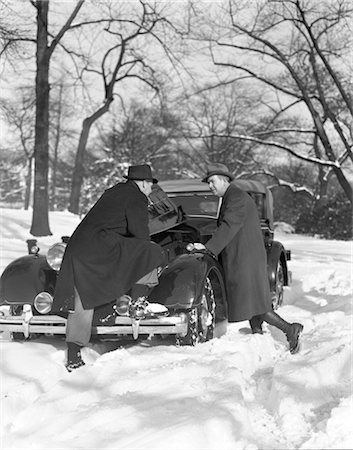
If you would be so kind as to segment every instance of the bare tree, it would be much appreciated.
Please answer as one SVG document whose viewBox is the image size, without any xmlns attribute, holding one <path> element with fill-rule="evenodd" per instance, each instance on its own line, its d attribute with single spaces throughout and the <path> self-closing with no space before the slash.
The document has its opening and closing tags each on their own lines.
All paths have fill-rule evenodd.
<svg viewBox="0 0 353 450">
<path fill-rule="evenodd" d="M 234 139 L 247 141 L 257 146 L 282 150 L 297 158 L 320 167 L 322 180 L 327 180 L 334 174 L 348 199 L 353 203 L 352 188 L 344 170 L 351 168 L 353 159 L 351 126 L 352 122 L 352 103 L 350 83 L 350 68 L 346 63 L 352 44 L 352 35 L 348 25 L 353 16 L 353 9 L 350 1 L 342 0 L 316 2 L 312 0 L 269 0 L 250 3 L 230 0 L 218 28 L 222 33 L 217 36 L 208 34 L 207 39 L 210 43 L 214 64 L 227 71 L 227 82 L 231 81 L 233 74 L 246 76 L 248 85 L 267 94 L 263 107 L 264 119 L 256 129 L 229 135 Z"/>
<path fill-rule="evenodd" d="M 207 87 L 197 90 L 183 100 L 184 118 L 184 137 L 192 149 L 195 161 L 193 169 L 201 175 L 205 170 L 208 161 L 219 161 L 227 165 L 234 174 L 239 177 L 243 174 L 258 169 L 258 164 L 256 160 L 256 153 L 250 144 L 245 141 L 237 141 L 231 136 L 254 126 L 254 122 L 258 117 L 256 113 L 258 102 L 256 98 L 251 99 L 251 93 L 247 92 L 241 86 L 223 84 L 214 88 Z M 250 109 L 251 104 L 252 115 L 249 113 Z"/>
<path fill-rule="evenodd" d="M 18 89 L 19 99 L 13 100 L 13 99 L 2 102 L 2 112 L 11 129 L 17 137 L 17 141 L 19 142 L 19 149 L 14 145 L 14 150 L 19 150 L 24 156 L 25 164 L 26 168 L 25 179 L 24 209 L 28 209 L 30 202 L 32 186 L 32 178 L 34 155 L 34 126 L 35 104 L 35 98 L 33 90 L 29 89 Z"/>
<path fill-rule="evenodd" d="M 3 2 L 0 5 L 4 13 L 0 25 L 0 38 L 2 45 L 0 52 L 0 57 L 7 57 L 12 64 L 15 70 L 18 70 L 18 65 L 22 61 L 24 53 L 20 54 L 20 49 L 29 44 L 35 45 L 36 53 L 36 65 L 35 88 L 36 102 L 34 156 L 35 163 L 34 178 L 34 194 L 32 223 L 30 232 L 36 236 L 47 235 L 51 234 L 49 226 L 48 209 L 48 176 L 49 154 L 48 138 L 49 128 L 49 95 L 50 91 L 49 74 L 50 61 L 55 50 L 74 20 L 85 0 L 79 0 L 67 20 L 57 33 L 52 34 L 49 28 L 48 18 L 49 10 L 49 0 L 30 0 L 29 4 L 36 9 L 36 35 L 34 37 L 31 19 L 24 21 L 17 27 L 10 22 L 10 17 L 14 17 L 13 5 Z M 23 9 L 27 9 L 25 3 Z M 28 58 L 30 60 L 32 53 Z"/>
<path fill-rule="evenodd" d="M 50 197 L 49 195 L 50 210 L 54 210 L 64 202 L 61 196 L 65 191 L 66 202 L 70 191 L 68 185 L 63 186 L 63 182 L 67 176 L 65 169 L 72 164 L 78 133 L 75 122 L 75 106 L 73 100 L 71 84 L 66 82 L 62 75 L 58 80 L 52 82 L 50 109 L 49 143 L 50 153 L 49 175 Z"/>
<path fill-rule="evenodd" d="M 27 3 L 34 7 L 36 12 L 36 36 L 33 35 L 32 21 L 28 17 L 28 24 L 24 22 L 17 28 L 7 21 L 4 25 L 0 22 L 0 36 L 2 44 L 0 56 L 5 58 L 11 56 L 11 62 L 16 70 L 21 62 L 19 49 L 29 44 L 35 45 L 36 52 L 35 87 L 35 121 L 34 158 L 35 162 L 34 177 L 34 193 L 32 222 L 30 232 L 35 236 L 50 235 L 48 212 L 48 184 L 49 150 L 48 138 L 49 132 L 49 97 L 50 93 L 49 74 L 50 61 L 55 50 L 75 19 L 85 0 L 78 0 L 69 17 L 59 31 L 53 35 L 49 29 L 49 0 L 31 0 Z M 6 13 L 11 13 L 13 5 L 1 2 L 0 6 Z M 27 58 L 30 59 L 33 53 Z M 12 50 L 16 54 L 10 53 Z"/>
<path fill-rule="evenodd" d="M 30 233 L 35 236 L 50 235 L 48 211 L 49 210 L 48 187 L 49 147 L 48 143 L 49 123 L 49 94 L 50 90 L 49 81 L 49 69 L 51 56 L 62 38 L 67 31 L 77 15 L 85 0 L 79 0 L 76 5 L 69 18 L 49 44 L 48 20 L 49 2 L 44 0 L 31 1 L 37 12 L 36 66 L 36 110 L 35 133 L 35 177 L 34 198 L 32 222 Z"/>
<path fill-rule="evenodd" d="M 5 0 L 0 0 L 0 59 L 4 59 L 5 55 L 8 56 L 18 57 L 19 43 L 22 39 L 21 32 L 16 25 L 8 5 Z"/>
<path fill-rule="evenodd" d="M 35 85 L 36 89 L 35 149 L 35 169 L 34 202 L 31 233 L 37 236 L 50 234 L 48 210 L 49 129 L 51 125 L 49 118 L 49 102 L 50 84 L 57 75 L 56 70 L 67 70 L 66 75 L 76 73 L 76 87 L 83 86 L 86 117 L 83 121 L 72 181 L 72 193 L 70 203 L 70 210 L 77 211 L 82 181 L 84 156 L 92 125 L 108 111 L 114 98 L 118 96 L 122 98 L 129 83 L 125 80 L 141 82 L 153 90 L 158 91 L 156 72 L 146 56 L 149 52 L 154 64 L 158 65 L 158 56 L 152 52 L 148 42 L 149 38 L 153 39 L 160 47 L 171 61 L 171 54 L 166 43 L 167 29 L 173 30 L 173 26 L 163 13 L 166 4 L 160 1 L 160 8 L 156 2 L 149 3 L 142 0 L 133 3 L 105 1 L 98 4 L 92 1 L 86 3 L 86 7 L 80 11 L 85 0 L 77 1 L 71 12 L 70 4 L 66 4 L 56 22 L 53 19 L 57 6 L 46 0 L 31 0 L 27 3 L 36 9 L 36 36 L 33 25 L 26 15 L 28 11 L 24 11 L 21 23 L 17 29 L 0 19 L 0 38 L 2 45 L 0 56 L 10 56 L 10 50 L 17 50 L 26 45 L 26 51 L 32 44 L 36 49 Z M 57 127 L 54 142 L 53 179 L 55 183 L 55 161 L 61 130 Z M 54 54 L 59 55 L 67 54 L 68 59 L 62 58 L 60 66 L 56 65 L 53 70 Z M 103 95 L 100 104 L 96 103 L 99 86 L 103 86 Z M 0 6 L 11 12 L 13 6 L 0 0 Z M 18 70 L 20 60 L 15 60 L 15 56 L 21 56 L 14 51 L 14 70 Z M 30 65 L 33 52 L 27 50 L 26 57 Z M 53 8 L 54 13 L 49 17 L 49 8 Z M 75 20 L 80 12 L 81 22 Z M 49 71 L 51 67 L 51 78 L 49 82 Z M 125 9 L 129 14 L 120 13 Z M 71 39 L 67 39 L 69 30 Z M 71 61 L 70 69 L 67 62 Z M 67 13 L 68 19 L 64 20 Z M 120 86 L 120 91 L 115 87 Z"/>
<path fill-rule="evenodd" d="M 84 177 L 84 159 L 89 135 L 93 124 L 109 111 L 114 98 L 119 95 L 119 86 L 122 91 L 128 86 L 127 80 L 135 80 L 146 85 L 146 88 L 158 93 L 159 89 L 156 71 L 149 60 L 148 39 L 153 40 L 168 52 L 165 41 L 159 36 L 158 32 L 171 25 L 163 14 L 163 8 L 154 3 L 150 3 L 140 0 L 134 8 L 130 7 L 128 11 L 123 11 L 115 6 L 108 5 L 103 9 L 101 22 L 105 25 L 99 38 L 101 43 L 105 41 L 106 47 L 101 49 L 101 57 L 99 66 L 88 63 L 81 73 L 97 76 L 102 89 L 102 99 L 98 107 L 83 120 L 81 133 L 78 146 L 73 174 L 69 210 L 74 213 L 78 213 L 81 189 Z"/>
</svg>

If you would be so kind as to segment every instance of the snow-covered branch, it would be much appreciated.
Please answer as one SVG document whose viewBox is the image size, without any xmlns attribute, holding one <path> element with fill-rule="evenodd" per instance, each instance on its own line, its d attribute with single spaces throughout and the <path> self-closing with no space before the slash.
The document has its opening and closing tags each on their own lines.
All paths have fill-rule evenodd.
<svg viewBox="0 0 353 450">
<path fill-rule="evenodd" d="M 287 133 L 306 133 L 311 134 L 315 133 L 315 130 L 313 129 L 290 128 L 278 128 L 276 129 L 272 129 L 256 132 L 252 134 L 256 135 L 260 135 L 260 136 L 272 134 Z"/>
<path fill-rule="evenodd" d="M 291 182 L 280 178 L 275 174 L 272 172 L 264 169 L 256 172 L 252 172 L 252 175 L 258 175 L 256 174 L 270 176 L 276 180 L 276 184 L 270 185 L 267 187 L 271 189 L 278 186 L 281 186 L 289 188 L 292 192 L 297 193 L 305 193 L 309 195 L 310 197 L 314 198 L 315 194 L 313 190 L 305 186 L 299 185 L 296 183 Z"/>
</svg>

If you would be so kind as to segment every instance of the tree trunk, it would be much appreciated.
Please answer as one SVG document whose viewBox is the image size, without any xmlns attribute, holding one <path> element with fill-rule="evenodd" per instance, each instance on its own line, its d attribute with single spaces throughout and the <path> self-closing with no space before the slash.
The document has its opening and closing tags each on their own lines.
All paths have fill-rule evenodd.
<svg viewBox="0 0 353 450">
<path fill-rule="evenodd" d="M 32 184 L 32 178 L 33 160 L 33 156 L 28 159 L 27 165 L 26 184 L 25 192 L 24 209 L 28 210 L 30 203 Z"/>
<path fill-rule="evenodd" d="M 72 179 L 72 183 L 70 197 L 70 201 L 68 209 L 71 213 L 79 214 L 80 195 L 81 189 L 83 183 L 84 175 L 84 157 L 87 143 L 91 126 L 92 126 L 93 122 L 92 118 L 86 118 L 83 122 L 82 128 L 75 160 L 75 164 Z"/>
<path fill-rule="evenodd" d="M 35 130 L 35 144 L 34 148 L 35 162 L 34 185 L 34 196 L 32 222 L 30 233 L 34 236 L 47 236 L 52 234 L 49 227 L 48 200 L 48 167 L 49 161 L 48 140 L 49 118 L 49 67 L 50 55 L 48 49 L 48 36 L 47 32 L 48 18 L 48 1 L 39 1 L 36 3 L 37 11 L 37 41 L 36 64 L 36 107 Z"/>
<path fill-rule="evenodd" d="M 112 94 L 105 101 L 104 105 L 93 114 L 90 116 L 84 119 L 75 160 L 75 164 L 72 179 L 70 199 L 68 210 L 72 213 L 79 214 L 80 210 L 80 195 L 84 177 L 84 158 L 88 139 L 91 127 L 95 121 L 107 112 L 113 99 Z"/>
<path fill-rule="evenodd" d="M 56 192 L 58 163 L 58 159 L 59 147 L 61 135 L 61 122 L 62 112 L 63 90 L 63 84 L 61 83 L 59 87 L 59 92 L 58 107 L 55 128 L 55 135 L 54 152 L 52 166 L 51 189 L 50 210 L 55 210 L 57 204 L 56 197 Z"/>
<path fill-rule="evenodd" d="M 318 112 L 314 108 L 311 112 L 308 102 L 306 102 L 312 115 L 317 131 L 318 136 L 325 150 L 326 155 L 329 160 L 335 162 L 336 158 L 332 148 L 330 142 L 320 118 Z M 341 168 L 337 167 L 333 167 L 332 169 L 335 174 L 338 181 L 349 201 L 353 206 L 353 192 L 352 187 L 346 177 Z"/>
</svg>

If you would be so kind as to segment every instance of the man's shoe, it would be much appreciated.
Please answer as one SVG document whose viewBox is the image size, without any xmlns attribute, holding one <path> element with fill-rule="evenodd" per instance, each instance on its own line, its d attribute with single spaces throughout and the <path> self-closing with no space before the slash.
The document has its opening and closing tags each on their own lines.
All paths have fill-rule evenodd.
<svg viewBox="0 0 353 450">
<path fill-rule="evenodd" d="M 286 334 L 289 345 L 289 350 L 291 354 L 296 354 L 300 349 L 300 343 L 299 339 L 301 334 L 303 330 L 303 325 L 299 323 L 293 323 L 289 325 L 289 328 Z"/>
<path fill-rule="evenodd" d="M 81 353 L 81 346 L 75 343 L 69 342 L 67 342 L 68 351 L 67 354 L 67 360 L 66 369 L 70 372 L 81 367 L 85 365 L 84 361 L 82 360 Z"/>
<path fill-rule="evenodd" d="M 255 328 L 251 328 L 252 334 L 263 334 L 263 332 L 262 327 L 253 327 Z"/>
<path fill-rule="evenodd" d="M 68 372 L 72 372 L 72 371 L 81 367 L 85 365 L 84 361 L 81 358 L 81 360 L 74 362 L 68 362 L 65 366 L 68 371 Z"/>
<path fill-rule="evenodd" d="M 252 333 L 253 334 L 263 334 L 262 323 L 263 323 L 263 319 L 262 315 L 256 315 L 258 316 L 253 316 L 249 321 Z"/>
</svg>

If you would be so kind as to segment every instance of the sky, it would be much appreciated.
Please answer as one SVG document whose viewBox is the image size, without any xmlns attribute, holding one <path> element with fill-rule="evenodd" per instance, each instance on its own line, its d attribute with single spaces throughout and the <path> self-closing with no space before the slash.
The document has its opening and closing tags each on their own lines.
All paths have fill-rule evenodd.
<svg viewBox="0 0 353 450">
<path fill-rule="evenodd" d="M 81 449 L 182 450 L 349 449 L 353 449 L 352 344 L 352 242 L 324 240 L 290 233 L 290 227 L 279 224 L 276 237 L 293 253 L 289 265 L 293 278 L 291 286 L 286 288 L 284 305 L 277 312 L 288 321 L 300 321 L 304 326 L 300 353 L 293 355 L 289 353 L 284 335 L 278 330 L 266 325 L 264 335 L 251 335 L 248 322 L 230 323 L 225 335 L 194 347 L 177 347 L 169 339 L 133 342 L 93 343 L 82 351 L 87 365 L 69 374 L 64 367 L 66 356 L 64 339 L 49 336 L 23 342 L 12 341 L 7 333 L 0 334 L 1 365 L 0 372 L 1 415 L 0 420 L 0 449 Z M 26 239 L 30 238 L 31 211 L 0 209 L 0 272 L 15 258 L 27 253 Z M 79 222 L 78 217 L 66 212 L 50 213 L 52 236 L 38 239 L 43 252 L 63 235 L 70 234 Z"/>
</svg>

